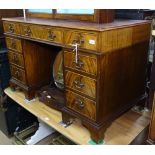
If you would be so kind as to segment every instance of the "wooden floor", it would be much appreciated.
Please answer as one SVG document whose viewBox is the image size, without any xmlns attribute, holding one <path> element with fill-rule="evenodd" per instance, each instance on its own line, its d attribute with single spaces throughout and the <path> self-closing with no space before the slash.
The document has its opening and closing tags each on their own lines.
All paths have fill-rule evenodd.
<svg viewBox="0 0 155 155">
<path fill-rule="evenodd" d="M 11 139 L 10 139 L 6 136 L 3 134 L 4 133 L 0 131 L 0 145 L 12 145 L 13 144 Z"/>
<path fill-rule="evenodd" d="M 61 121 L 61 113 L 55 110 L 48 107 L 37 99 L 33 100 L 35 101 L 27 102 L 25 101 L 23 93 L 18 91 L 13 92 L 10 88 L 6 88 L 5 92 L 8 96 L 14 100 L 19 104 L 26 109 L 53 128 L 64 135 L 65 136 L 73 141 L 78 144 L 90 144 L 91 141 L 89 132 L 86 128 L 81 125 L 79 120 L 77 120 L 71 125 L 69 127 L 65 128 L 59 124 Z M 146 112 L 142 113 L 140 113 L 134 112 L 130 110 L 113 122 L 111 126 L 108 129 L 105 134 L 104 144 L 109 144 L 120 145 L 118 144 L 125 145 L 129 144 L 148 126 L 150 119 L 150 114 Z"/>
</svg>

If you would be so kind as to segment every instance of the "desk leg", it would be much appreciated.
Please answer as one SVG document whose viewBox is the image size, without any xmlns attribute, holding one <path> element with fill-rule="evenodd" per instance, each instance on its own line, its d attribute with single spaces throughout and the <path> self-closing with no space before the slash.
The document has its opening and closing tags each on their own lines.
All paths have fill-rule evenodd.
<svg viewBox="0 0 155 155">
<path fill-rule="evenodd" d="M 40 120 L 38 118 L 39 123 L 39 127 L 35 134 L 31 137 L 29 141 L 26 142 L 28 143 L 26 144 L 31 145 L 35 144 L 44 138 L 55 132 L 55 130 Z"/>
</svg>

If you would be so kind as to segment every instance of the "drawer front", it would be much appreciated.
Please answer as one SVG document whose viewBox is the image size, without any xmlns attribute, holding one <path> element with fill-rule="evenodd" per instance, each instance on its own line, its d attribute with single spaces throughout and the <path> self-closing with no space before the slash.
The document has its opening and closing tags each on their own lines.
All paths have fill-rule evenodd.
<svg viewBox="0 0 155 155">
<path fill-rule="evenodd" d="M 7 37 L 6 36 L 6 40 L 7 48 L 13 50 L 20 52 L 22 52 L 22 49 L 21 40 L 13 38 Z"/>
<path fill-rule="evenodd" d="M 13 52 L 9 51 L 9 56 L 8 54 L 9 58 L 9 62 L 13 64 L 17 65 L 24 68 L 24 62 L 23 55 Z"/>
<path fill-rule="evenodd" d="M 21 31 L 20 33 L 20 24 L 19 23 L 7 22 L 5 21 L 3 22 L 4 32 L 7 33 L 20 35 Z"/>
<path fill-rule="evenodd" d="M 26 83 L 25 72 L 24 70 L 20 69 L 19 68 L 14 66 L 15 65 L 10 65 L 10 68 L 12 77 L 16 79 L 25 84 Z"/>
<path fill-rule="evenodd" d="M 64 66 L 70 68 L 80 71 L 91 74 L 96 76 L 97 74 L 97 59 L 95 55 L 90 55 L 92 56 L 86 55 L 82 54 L 84 53 L 79 52 L 78 55 L 78 63 L 75 63 L 75 54 L 72 52 L 70 52 L 64 51 Z"/>
<path fill-rule="evenodd" d="M 48 28 L 44 26 L 33 25 L 27 24 L 23 24 L 22 27 L 22 35 L 28 37 L 36 39 L 39 39 L 52 42 L 59 43 L 63 43 L 63 33 L 60 29 L 54 28 Z"/>
<path fill-rule="evenodd" d="M 70 45 L 73 44 L 78 43 L 80 48 L 88 49 L 93 50 L 99 50 L 97 49 L 98 45 L 97 39 L 98 37 L 98 33 L 81 32 L 74 31 L 67 31 L 65 34 L 65 39 L 66 43 L 65 41 L 66 45 L 72 46 Z"/>
<path fill-rule="evenodd" d="M 53 28 L 47 28 L 45 29 L 44 29 L 43 33 L 45 34 L 42 35 L 42 39 L 48 41 L 58 43 L 63 43 L 63 31 L 61 29 Z"/>
<path fill-rule="evenodd" d="M 66 103 L 67 107 L 68 107 L 77 112 L 91 119 L 95 120 L 96 118 L 96 103 L 93 101 L 82 96 L 67 90 L 66 93 Z"/>
<path fill-rule="evenodd" d="M 27 24 L 22 24 L 21 34 L 26 37 L 34 38 L 39 39 L 40 39 L 41 34 L 42 30 L 42 28 L 38 26 Z"/>
<path fill-rule="evenodd" d="M 74 90 L 78 91 L 91 97 L 95 99 L 96 97 L 96 80 L 93 79 L 85 76 L 83 76 L 79 74 L 69 71 L 65 71 L 65 86 Z"/>
</svg>

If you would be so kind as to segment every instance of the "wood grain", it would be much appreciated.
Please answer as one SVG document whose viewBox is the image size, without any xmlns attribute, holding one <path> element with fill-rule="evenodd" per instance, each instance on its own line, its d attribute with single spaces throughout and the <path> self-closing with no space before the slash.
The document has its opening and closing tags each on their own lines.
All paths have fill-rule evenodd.
<svg viewBox="0 0 155 155">
<path fill-rule="evenodd" d="M 111 23 L 103 24 L 88 22 L 83 22 L 63 20 L 54 20 L 50 19 L 32 18 L 28 18 L 24 19 L 23 17 L 16 17 L 14 18 L 2 18 L 3 21 L 7 21 L 13 23 L 11 22 L 24 23 L 35 24 L 40 25 L 44 25 L 61 28 L 67 28 L 71 30 L 72 29 L 84 30 L 89 31 L 96 31 L 100 32 L 114 29 L 131 27 L 133 26 L 137 26 L 142 24 L 146 25 L 145 24 L 150 26 L 151 21 L 141 20 L 115 20 L 115 21 Z"/>
<path fill-rule="evenodd" d="M 86 98 L 82 96 L 67 90 L 66 91 L 66 102 L 68 107 L 74 110 L 87 117 L 94 120 L 96 119 L 96 103 L 93 101 Z M 80 104 L 83 104 L 83 106 L 80 106 Z M 81 102 L 83 103 L 80 103 Z"/>
<path fill-rule="evenodd" d="M 10 38 L 12 37 L 6 37 L 6 40 L 7 48 L 21 53 L 22 52 L 22 48 L 21 41 L 20 39 Z"/>
<path fill-rule="evenodd" d="M 17 67 L 13 65 L 10 66 L 10 67 L 12 78 L 13 78 L 21 82 L 22 83 L 26 84 L 26 80 L 25 71 L 21 69 L 20 69 Z"/>
<path fill-rule="evenodd" d="M 24 68 L 24 60 L 23 55 L 16 52 L 9 51 L 8 55 L 9 59 L 9 61 L 10 63 L 18 66 Z"/>
<path fill-rule="evenodd" d="M 4 32 L 13 34 L 17 34 L 17 35 L 21 34 L 21 33 L 20 29 L 21 31 L 20 24 L 13 22 L 9 22 L 5 21 L 3 22 Z"/>
<path fill-rule="evenodd" d="M 64 51 L 64 65 L 65 67 L 80 71 L 81 72 L 87 73 L 93 75 L 97 76 L 97 60 L 96 55 L 89 55 L 85 53 L 85 54 L 81 52 L 78 52 L 78 65 L 76 65 L 75 60 L 75 55 L 73 51 Z"/>
<path fill-rule="evenodd" d="M 21 24 L 21 35 L 23 35 L 23 36 L 37 39 L 42 40 L 58 43 L 63 43 L 63 32 L 62 34 L 61 29 L 49 27 L 47 26 L 40 26 L 33 24 L 35 25 L 29 24 Z M 52 37 L 53 35 L 53 39 Z"/>
<path fill-rule="evenodd" d="M 63 127 L 58 123 L 62 120 L 60 112 L 48 107 L 43 103 L 38 101 L 37 97 L 34 102 L 26 103 L 25 98 L 23 93 L 18 91 L 14 92 L 9 88 L 8 87 L 5 91 L 6 94 L 14 100 L 20 105 L 40 119 L 55 129 L 59 132 L 73 141 L 78 144 L 89 144 L 88 142 L 91 140 L 89 131 L 83 126 L 81 124 L 79 120 L 76 120 L 73 124 L 66 128 Z M 150 115 L 146 113 L 138 113 L 131 111 L 129 111 L 114 121 L 112 124 L 105 133 L 105 138 L 104 140 L 106 145 L 127 145 L 131 143 L 134 139 L 149 123 L 150 119 Z"/>
<path fill-rule="evenodd" d="M 96 99 L 96 80 L 82 75 L 66 70 L 65 73 L 65 86 L 68 88 L 70 88 L 81 93 L 89 96 L 95 99 Z M 74 83 L 77 81 L 77 82 L 78 83 L 79 80 L 79 84 L 78 84 Z M 84 85 L 80 88 L 80 84 Z"/>
<path fill-rule="evenodd" d="M 71 46 L 71 44 L 78 43 L 80 48 L 88 49 L 93 50 L 98 50 L 98 33 L 92 32 L 94 33 L 90 32 L 77 31 L 73 30 L 66 30 L 65 32 L 64 39 L 65 43 L 67 46 Z M 93 42 L 91 45 L 90 40 L 94 41 Z"/>
</svg>

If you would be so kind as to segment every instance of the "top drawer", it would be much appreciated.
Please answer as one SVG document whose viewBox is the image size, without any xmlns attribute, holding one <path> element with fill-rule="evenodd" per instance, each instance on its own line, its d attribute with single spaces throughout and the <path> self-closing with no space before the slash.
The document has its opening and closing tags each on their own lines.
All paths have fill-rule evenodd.
<svg viewBox="0 0 155 155">
<path fill-rule="evenodd" d="M 21 34 L 24 36 L 36 39 L 39 39 L 52 42 L 58 43 L 62 43 L 63 41 L 63 34 L 60 29 L 47 27 L 45 26 L 34 25 L 26 24 L 22 24 L 22 27 Z"/>
<path fill-rule="evenodd" d="M 93 50 L 98 50 L 98 33 L 92 32 L 94 33 L 88 32 L 72 31 L 66 31 L 65 36 L 65 44 L 71 46 L 71 44 L 79 43 L 77 44 L 81 45 L 79 47 L 81 48 Z"/>
<path fill-rule="evenodd" d="M 12 22 L 8 22 L 4 21 L 3 23 L 4 29 L 5 34 L 6 33 L 15 34 L 19 35 L 20 33 L 20 25 L 17 23 Z"/>
</svg>

